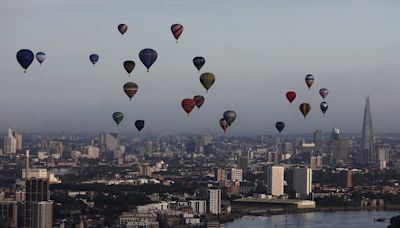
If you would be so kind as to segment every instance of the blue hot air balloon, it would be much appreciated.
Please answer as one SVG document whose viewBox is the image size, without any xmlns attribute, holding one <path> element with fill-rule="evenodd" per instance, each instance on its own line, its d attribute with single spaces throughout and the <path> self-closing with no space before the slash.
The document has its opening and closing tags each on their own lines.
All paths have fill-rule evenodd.
<svg viewBox="0 0 400 228">
<path fill-rule="evenodd" d="M 89 58 L 93 65 L 94 65 L 98 62 L 99 58 L 100 57 L 96 54 L 91 54 L 89 57 Z"/>
<path fill-rule="evenodd" d="M 27 69 L 33 61 L 34 59 L 34 53 L 30 50 L 26 49 L 22 49 L 18 51 L 16 56 L 17 60 L 23 69 L 25 70 L 24 72 L 25 74 Z"/>
<path fill-rule="evenodd" d="M 149 69 L 156 60 L 157 58 L 157 52 L 155 50 L 148 48 L 144 49 L 139 52 L 139 57 L 142 63 L 146 66 L 147 70 L 148 73 Z"/>
</svg>

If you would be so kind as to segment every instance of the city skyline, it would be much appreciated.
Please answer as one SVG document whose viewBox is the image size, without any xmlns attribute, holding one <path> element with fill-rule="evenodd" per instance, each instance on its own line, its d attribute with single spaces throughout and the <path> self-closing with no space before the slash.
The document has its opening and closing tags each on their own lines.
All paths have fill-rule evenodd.
<svg viewBox="0 0 400 228">
<path fill-rule="evenodd" d="M 374 108 L 375 132 L 400 132 L 399 127 L 391 123 L 397 120 L 398 107 L 389 102 L 395 89 L 399 86 L 396 48 L 399 35 L 396 31 L 398 15 L 396 9 L 400 3 L 393 1 L 378 4 L 372 1 L 357 1 L 346 3 L 344 8 L 341 3 L 317 3 L 310 1 L 288 4 L 257 0 L 254 4 L 246 4 L 239 1 L 221 2 L 201 2 L 164 1 L 128 3 L 123 6 L 105 1 L 83 2 L 77 9 L 67 0 L 56 3 L 44 0 L 23 5 L 8 0 L 2 8 L 0 29 L 4 32 L 0 43 L 5 57 L 0 59 L 3 78 L 0 96 L 13 98 L 0 101 L 2 119 L 0 129 L 10 126 L 22 132 L 88 132 L 115 131 L 116 127 L 110 115 L 117 110 L 126 114 L 118 130 L 122 132 L 133 131 L 133 122 L 138 119 L 146 120 L 145 132 L 161 132 L 192 133 L 210 131 L 216 133 L 221 132 L 218 121 L 224 111 L 232 109 L 237 112 L 238 118 L 229 130 L 228 135 L 275 133 L 274 122 L 283 121 L 287 124 L 282 134 L 308 132 L 316 128 L 327 132 L 335 126 L 345 132 L 359 132 L 362 125 L 357 116 L 362 115 L 364 97 L 369 94 Z M 15 53 L 23 48 L 46 52 L 47 60 L 40 66 L 35 61 L 25 75 L 15 59 Z M 201 72 L 209 71 L 217 75 L 215 84 L 207 94 L 198 81 L 198 74 L 191 61 L 193 56 L 204 55 L 207 61 Z M 199 94 L 204 95 L 206 99 L 203 107 L 187 118 L 180 105 L 181 100 Z M 159 57 L 148 74 L 138 59 L 139 49 L 151 47 L 158 51 Z M 122 84 L 132 80 L 138 83 L 140 89 L 130 103 L 122 90 Z M 326 99 L 330 106 L 324 118 L 318 107 L 321 100 L 317 91 L 323 87 L 329 88 L 330 93 Z M 171 23 L 182 23 L 185 29 L 177 45 L 169 30 Z M 121 63 L 127 59 L 133 59 L 138 64 L 129 78 Z M 302 102 L 310 102 L 312 107 L 308 117 L 304 121 L 297 107 Z M 288 90 L 295 90 L 299 95 L 292 106 L 283 97 Z M 303 78 L 310 73 L 314 74 L 315 82 L 309 93 Z M 129 29 L 122 38 L 116 27 L 120 23 L 128 23 Z M 94 68 L 88 58 L 94 51 L 101 57 Z M 58 15 L 64 15 L 55 26 L 50 18 Z M 153 17 L 148 17 L 148 12 L 152 12 Z"/>
</svg>

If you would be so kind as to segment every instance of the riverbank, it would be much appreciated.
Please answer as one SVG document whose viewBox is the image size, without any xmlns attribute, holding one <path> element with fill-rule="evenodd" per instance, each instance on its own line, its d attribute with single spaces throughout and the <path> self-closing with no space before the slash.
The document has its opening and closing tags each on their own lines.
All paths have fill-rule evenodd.
<svg viewBox="0 0 400 228">
<path fill-rule="evenodd" d="M 267 216 L 287 214 L 295 214 L 315 212 L 335 212 L 354 211 L 352 212 L 361 211 L 400 211 L 400 210 L 400 206 L 392 206 L 388 207 L 381 208 L 375 207 L 367 207 L 369 208 L 363 207 L 320 207 L 304 209 L 296 209 L 278 208 L 258 209 L 250 208 L 247 210 L 242 209 L 240 210 L 236 210 L 229 216 L 221 216 L 219 220 L 221 224 L 222 223 L 228 223 L 241 218 L 244 216 Z"/>
</svg>

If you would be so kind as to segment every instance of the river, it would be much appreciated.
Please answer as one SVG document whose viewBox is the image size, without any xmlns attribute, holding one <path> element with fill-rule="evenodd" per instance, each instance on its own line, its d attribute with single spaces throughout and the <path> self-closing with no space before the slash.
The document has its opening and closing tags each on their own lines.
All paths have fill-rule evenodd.
<svg viewBox="0 0 400 228">
<path fill-rule="evenodd" d="M 389 219 L 396 215 L 400 215 L 400 212 L 396 211 L 342 211 L 338 212 L 313 212 L 283 215 L 259 216 L 245 216 L 232 222 L 225 224 L 225 228 L 244 228 L 248 227 L 253 228 L 279 227 L 300 228 L 337 228 L 341 227 L 352 228 L 385 228 L 389 225 L 389 221 L 383 222 L 375 222 L 373 218 L 385 218 Z"/>
</svg>

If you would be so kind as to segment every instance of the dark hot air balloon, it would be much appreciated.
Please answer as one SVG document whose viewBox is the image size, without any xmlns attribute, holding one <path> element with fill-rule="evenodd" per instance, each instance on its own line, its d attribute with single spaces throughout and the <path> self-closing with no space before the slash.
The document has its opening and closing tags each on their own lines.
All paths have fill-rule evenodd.
<svg viewBox="0 0 400 228">
<path fill-rule="evenodd" d="M 18 62 L 24 70 L 24 72 L 25 74 L 27 69 L 33 61 L 34 59 L 34 55 L 32 51 L 27 49 L 22 49 L 18 51 L 16 57 Z"/>
<path fill-rule="evenodd" d="M 181 105 L 184 110 L 187 114 L 189 117 L 190 112 L 193 110 L 196 104 L 194 100 L 192 99 L 183 99 L 181 103 Z"/>
<path fill-rule="evenodd" d="M 308 88 L 311 89 L 311 87 L 314 81 L 314 78 L 312 74 L 308 74 L 305 78 L 305 82 L 306 82 Z"/>
<path fill-rule="evenodd" d="M 320 107 L 321 110 L 323 114 L 324 116 L 327 110 L 328 110 L 328 106 L 327 102 L 323 101 L 322 103 L 321 101 Z"/>
<path fill-rule="evenodd" d="M 98 62 L 99 58 L 100 57 L 96 54 L 91 54 L 89 57 L 89 58 L 93 65 L 94 65 Z"/>
<path fill-rule="evenodd" d="M 325 97 L 329 94 L 329 90 L 325 88 L 321 88 L 319 91 L 320 96 L 324 99 L 325 99 Z"/>
<path fill-rule="evenodd" d="M 113 119 L 118 126 L 119 124 L 122 120 L 123 120 L 124 116 L 122 112 L 114 112 L 112 116 L 113 118 Z"/>
<path fill-rule="evenodd" d="M 130 101 L 132 97 L 137 93 L 138 89 L 138 85 L 136 83 L 132 82 L 128 82 L 124 84 L 123 89 L 126 94 L 129 97 Z"/>
<path fill-rule="evenodd" d="M 43 52 L 39 52 L 37 53 L 36 54 L 36 58 L 37 60 L 40 64 L 41 66 L 42 62 L 44 62 L 46 59 L 46 54 Z"/>
<path fill-rule="evenodd" d="M 183 26 L 180 24 L 173 24 L 171 27 L 171 31 L 176 40 L 177 43 L 179 38 L 183 32 Z"/>
<path fill-rule="evenodd" d="M 128 61 L 124 61 L 123 65 L 128 74 L 130 75 L 130 73 L 134 70 L 135 66 L 135 62 L 131 60 L 126 60 Z"/>
<path fill-rule="evenodd" d="M 276 129 L 280 132 L 285 128 L 285 123 L 283 122 L 277 122 L 275 125 Z"/>
<path fill-rule="evenodd" d="M 118 27 L 118 29 L 122 36 L 123 34 L 124 36 L 124 32 L 125 34 L 128 29 L 128 26 L 125 24 L 119 24 Z"/>
<path fill-rule="evenodd" d="M 145 122 L 144 120 L 136 120 L 134 124 L 135 124 L 135 126 L 139 132 L 144 128 Z"/>
<path fill-rule="evenodd" d="M 194 96 L 193 100 L 194 100 L 196 105 L 198 108 L 199 110 L 200 108 L 204 103 L 205 99 L 204 100 L 204 96 L 200 95 L 195 95 L 197 96 Z"/>
<path fill-rule="evenodd" d="M 155 50 L 148 48 L 144 49 L 139 52 L 139 57 L 141 61 L 145 66 L 147 69 L 147 71 L 148 73 L 150 68 L 156 60 L 157 58 L 157 52 Z"/>
<path fill-rule="evenodd" d="M 208 72 L 206 73 L 201 74 L 200 79 L 200 81 L 203 86 L 207 91 L 208 93 L 208 91 L 214 83 L 215 81 L 215 76 L 211 73 Z"/>
<path fill-rule="evenodd" d="M 225 111 L 223 115 L 223 117 L 228 124 L 230 127 L 235 120 L 237 116 L 236 113 L 236 112 L 229 110 L 227 111 Z"/>
<path fill-rule="evenodd" d="M 223 118 L 222 117 L 219 121 L 219 123 L 224 132 L 225 133 L 229 126 L 225 119 Z"/>
<path fill-rule="evenodd" d="M 289 91 L 286 93 L 286 97 L 289 102 L 290 102 L 291 105 L 292 103 L 295 99 L 296 97 L 296 93 L 293 91 Z"/>
<path fill-rule="evenodd" d="M 304 117 L 304 120 L 309 112 L 310 112 L 311 108 L 310 104 L 306 103 L 301 103 L 303 104 L 300 104 L 299 108 Z"/>
<path fill-rule="evenodd" d="M 205 63 L 205 58 L 203 57 L 194 57 L 193 59 L 193 63 L 200 73 L 200 70 L 203 66 Z"/>
</svg>

